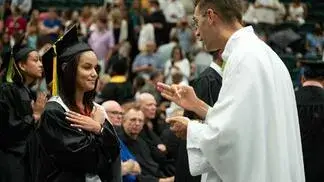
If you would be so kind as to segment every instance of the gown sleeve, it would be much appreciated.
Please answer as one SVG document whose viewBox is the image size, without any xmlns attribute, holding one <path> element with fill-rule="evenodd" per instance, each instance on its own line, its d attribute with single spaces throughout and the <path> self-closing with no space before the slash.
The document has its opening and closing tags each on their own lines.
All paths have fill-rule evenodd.
<svg viewBox="0 0 324 182">
<path fill-rule="evenodd" d="M 7 148 L 15 147 L 16 141 L 20 141 L 24 140 L 28 136 L 30 132 L 34 127 L 35 120 L 32 115 L 33 112 L 31 106 L 31 100 L 28 96 L 28 93 L 20 95 L 19 89 L 11 85 L 5 84 L 0 87 L 1 112 L 0 123 L 0 136 L 4 136 L 0 138 L 0 146 Z M 19 134 L 17 133 L 19 130 Z"/>
<path fill-rule="evenodd" d="M 48 103 L 41 120 L 41 124 L 39 132 L 43 147 L 51 157 L 55 159 L 55 164 L 61 168 L 69 170 L 90 173 L 102 173 L 104 169 L 110 168 L 111 164 L 119 157 L 119 143 L 115 132 L 111 124 L 106 120 L 103 125 L 103 130 L 101 135 L 97 135 L 71 127 L 70 122 L 65 119 L 64 109 L 58 103 Z"/>
</svg>

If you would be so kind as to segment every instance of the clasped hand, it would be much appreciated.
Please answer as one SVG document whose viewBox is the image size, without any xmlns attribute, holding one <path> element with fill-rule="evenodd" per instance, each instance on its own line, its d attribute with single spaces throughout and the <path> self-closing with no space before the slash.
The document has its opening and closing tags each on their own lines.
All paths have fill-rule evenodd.
<svg viewBox="0 0 324 182">
<path fill-rule="evenodd" d="M 171 125 L 171 129 L 177 137 L 185 140 L 187 136 L 187 131 L 188 123 L 190 120 L 186 117 L 181 116 L 177 116 L 175 117 L 171 117 L 166 119 L 166 122 L 170 124 Z"/>
<path fill-rule="evenodd" d="M 90 117 L 78 113 L 71 111 L 69 111 L 65 113 L 66 115 L 66 119 L 71 122 L 72 122 L 71 125 L 73 127 L 79 128 L 84 130 L 98 134 L 100 133 L 101 129 L 101 123 L 97 121 Z"/>
</svg>

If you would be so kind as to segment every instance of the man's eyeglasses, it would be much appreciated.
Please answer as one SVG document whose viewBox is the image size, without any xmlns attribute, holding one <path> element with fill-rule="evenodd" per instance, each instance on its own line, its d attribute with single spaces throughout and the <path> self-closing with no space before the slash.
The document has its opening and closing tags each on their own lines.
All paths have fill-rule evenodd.
<svg viewBox="0 0 324 182">
<path fill-rule="evenodd" d="M 125 114 L 123 112 L 113 111 L 107 111 L 105 112 L 110 113 L 114 115 L 118 115 L 123 116 Z"/>
<path fill-rule="evenodd" d="M 199 24 L 198 18 L 194 17 L 193 17 L 190 23 L 190 26 L 192 30 L 197 30 L 199 26 L 198 24 Z M 204 17 L 208 14 L 208 10 L 207 10 L 200 16 Z M 216 14 L 216 13 L 213 9 L 213 13 Z"/>
</svg>

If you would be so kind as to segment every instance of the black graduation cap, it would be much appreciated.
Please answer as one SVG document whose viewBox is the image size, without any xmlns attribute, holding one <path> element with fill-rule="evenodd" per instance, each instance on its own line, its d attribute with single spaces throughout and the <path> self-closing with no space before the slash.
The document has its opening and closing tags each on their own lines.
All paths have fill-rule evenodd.
<svg viewBox="0 0 324 182">
<path fill-rule="evenodd" d="M 11 49 L 10 53 L 8 53 L 5 55 L 4 56 L 5 60 L 4 60 L 6 68 L 7 68 L 6 75 L 6 81 L 9 82 L 13 82 L 13 80 L 12 80 L 15 74 L 17 74 L 20 76 L 21 80 L 23 80 L 22 75 L 19 70 L 17 66 L 17 64 L 21 61 L 26 60 L 27 57 L 29 53 L 36 50 L 32 48 L 27 46 L 26 44 L 23 44 L 23 41 L 25 37 L 23 35 L 17 39 L 14 46 Z"/>
<path fill-rule="evenodd" d="M 304 69 L 304 75 L 306 78 L 311 79 L 323 77 L 324 79 L 324 61 L 318 60 L 320 61 L 301 61 L 302 66 Z"/>
<path fill-rule="evenodd" d="M 65 32 L 64 35 L 59 38 L 52 46 L 48 51 L 46 51 L 42 57 L 42 59 L 45 75 L 46 82 L 47 84 L 51 84 L 52 88 L 52 95 L 57 95 L 58 88 L 57 81 L 57 74 L 60 74 L 60 70 L 62 69 L 62 64 L 64 63 L 68 63 L 69 61 L 73 61 L 75 56 L 79 53 L 87 51 L 92 50 L 89 45 L 83 42 L 79 41 L 78 37 L 77 26 L 73 25 L 70 29 Z"/>
</svg>

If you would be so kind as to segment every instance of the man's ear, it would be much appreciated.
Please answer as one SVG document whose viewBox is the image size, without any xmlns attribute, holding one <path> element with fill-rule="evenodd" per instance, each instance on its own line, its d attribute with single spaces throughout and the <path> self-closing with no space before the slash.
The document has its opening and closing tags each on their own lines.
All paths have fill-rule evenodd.
<svg viewBox="0 0 324 182">
<path fill-rule="evenodd" d="M 301 83 L 303 86 L 304 82 L 306 82 L 306 80 L 305 76 L 301 76 Z"/>
</svg>

